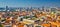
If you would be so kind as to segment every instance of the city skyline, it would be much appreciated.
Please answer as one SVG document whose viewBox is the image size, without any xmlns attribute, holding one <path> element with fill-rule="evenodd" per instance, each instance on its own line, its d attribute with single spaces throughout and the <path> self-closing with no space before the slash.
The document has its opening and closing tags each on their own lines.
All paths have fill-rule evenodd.
<svg viewBox="0 0 60 27">
<path fill-rule="evenodd" d="M 50 7 L 60 7 L 60 0 L 0 0 L 0 7 L 6 7 L 4 6 L 15 7 L 43 7 L 41 6 Z"/>
</svg>

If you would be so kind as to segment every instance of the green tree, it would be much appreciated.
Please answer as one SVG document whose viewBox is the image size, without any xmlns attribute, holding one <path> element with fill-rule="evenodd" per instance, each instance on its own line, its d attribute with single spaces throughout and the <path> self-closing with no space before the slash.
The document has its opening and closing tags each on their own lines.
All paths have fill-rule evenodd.
<svg viewBox="0 0 60 27">
<path fill-rule="evenodd" d="M 1 25 L 0 23 L 0 27 L 3 27 L 2 23 Z"/>
<path fill-rule="evenodd" d="M 26 19 L 30 17 L 28 16 L 24 16 L 25 19 L 26 17 Z"/>
</svg>

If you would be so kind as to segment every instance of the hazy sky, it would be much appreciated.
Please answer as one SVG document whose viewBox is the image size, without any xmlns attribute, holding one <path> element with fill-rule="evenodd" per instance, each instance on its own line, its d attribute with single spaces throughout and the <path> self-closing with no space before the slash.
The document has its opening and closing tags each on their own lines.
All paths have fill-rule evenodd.
<svg viewBox="0 0 60 27">
<path fill-rule="evenodd" d="M 43 7 L 41 6 L 50 7 L 60 7 L 60 0 L 0 0 L 0 7 L 5 7 L 6 5 L 10 7 L 32 7 L 30 6 L 35 7 Z"/>
</svg>

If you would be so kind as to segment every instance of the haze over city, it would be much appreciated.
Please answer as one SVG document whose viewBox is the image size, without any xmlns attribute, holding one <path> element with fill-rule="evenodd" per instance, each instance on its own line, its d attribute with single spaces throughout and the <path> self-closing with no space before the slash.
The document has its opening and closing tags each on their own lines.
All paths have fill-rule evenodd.
<svg viewBox="0 0 60 27">
<path fill-rule="evenodd" d="M 0 7 L 6 7 L 4 6 L 15 7 L 43 7 L 41 6 L 50 7 L 60 7 L 60 0 L 0 0 Z"/>
</svg>

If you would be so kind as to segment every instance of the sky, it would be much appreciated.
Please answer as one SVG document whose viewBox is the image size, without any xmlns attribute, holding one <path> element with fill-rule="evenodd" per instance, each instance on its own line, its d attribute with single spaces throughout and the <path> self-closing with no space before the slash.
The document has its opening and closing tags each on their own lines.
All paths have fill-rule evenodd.
<svg viewBox="0 0 60 27">
<path fill-rule="evenodd" d="M 41 6 L 50 7 L 60 7 L 60 0 L 0 0 L 0 7 L 6 7 L 4 6 L 15 7 L 43 7 Z"/>
</svg>

